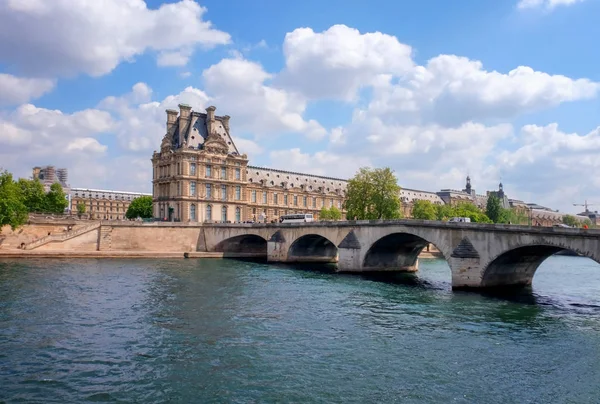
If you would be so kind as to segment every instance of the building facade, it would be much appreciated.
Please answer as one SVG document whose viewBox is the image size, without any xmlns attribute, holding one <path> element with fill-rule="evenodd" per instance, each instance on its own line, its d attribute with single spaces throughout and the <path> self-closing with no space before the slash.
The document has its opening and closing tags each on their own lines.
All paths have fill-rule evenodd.
<svg viewBox="0 0 600 404">
<path fill-rule="evenodd" d="M 141 196 L 152 196 L 151 194 L 143 193 L 120 191 L 83 188 L 71 188 L 68 195 L 70 202 L 68 208 L 71 214 L 77 214 L 78 210 L 78 205 L 83 204 L 85 207 L 85 215 L 91 219 L 112 220 L 126 220 L 125 214 L 129 206 L 134 199 Z"/>
<path fill-rule="evenodd" d="M 341 210 L 346 188 L 346 180 L 253 166 L 249 165 L 247 155 L 239 152 L 230 134 L 229 116 L 215 116 L 215 107 L 208 107 L 205 113 L 192 111 L 190 106 L 181 103 L 178 110 L 167 110 L 166 133 L 162 140 L 160 150 L 152 155 L 153 175 L 153 202 L 154 216 L 161 219 L 188 222 L 217 222 L 276 221 L 282 215 L 294 213 L 311 213 L 317 218 L 321 208 L 334 206 Z"/>
</svg>

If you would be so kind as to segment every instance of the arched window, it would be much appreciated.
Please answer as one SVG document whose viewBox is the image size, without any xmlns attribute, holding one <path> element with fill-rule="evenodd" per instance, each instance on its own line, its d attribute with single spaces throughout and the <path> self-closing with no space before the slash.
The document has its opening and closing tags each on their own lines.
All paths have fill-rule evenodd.
<svg viewBox="0 0 600 404">
<path fill-rule="evenodd" d="M 222 206 L 221 213 L 221 220 L 222 222 L 226 222 L 227 220 L 227 206 Z"/>
<path fill-rule="evenodd" d="M 207 205 L 206 208 L 206 220 L 208 221 L 212 220 L 212 207 L 211 205 Z"/>
<path fill-rule="evenodd" d="M 236 207 L 235 212 L 235 221 L 237 222 L 241 222 L 241 211 L 240 207 Z"/>
<path fill-rule="evenodd" d="M 195 204 L 191 204 L 190 209 L 190 220 L 195 221 L 196 221 L 196 206 Z"/>
</svg>

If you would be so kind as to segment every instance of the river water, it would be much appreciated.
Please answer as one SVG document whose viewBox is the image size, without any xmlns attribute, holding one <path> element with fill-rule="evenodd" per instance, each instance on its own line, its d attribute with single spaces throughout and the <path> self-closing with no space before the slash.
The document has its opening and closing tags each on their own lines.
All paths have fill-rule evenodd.
<svg viewBox="0 0 600 404">
<path fill-rule="evenodd" d="M 450 291 L 450 271 L 444 260 L 421 260 L 419 274 L 386 279 L 319 272 L 295 267 L 228 260 L 0 260 L 0 402 L 80 403 L 84 402 L 205 403 L 600 403 L 600 265 L 584 258 L 556 256 L 547 260 L 535 275 L 533 290 L 506 297 Z"/>
</svg>

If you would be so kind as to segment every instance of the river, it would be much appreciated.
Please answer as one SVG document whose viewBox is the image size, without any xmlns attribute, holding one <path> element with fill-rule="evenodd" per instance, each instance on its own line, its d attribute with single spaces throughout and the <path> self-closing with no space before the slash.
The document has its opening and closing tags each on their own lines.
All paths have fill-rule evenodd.
<svg viewBox="0 0 600 404">
<path fill-rule="evenodd" d="M 600 266 L 585 257 L 549 257 L 535 276 L 532 290 L 504 296 L 450 290 L 450 271 L 444 260 L 421 260 L 419 274 L 382 279 L 355 275 L 340 275 L 288 266 L 228 260 L 123 260 L 119 259 L 61 260 L 0 260 L 0 401 L 38 403 L 127 402 L 160 403 L 509 403 L 592 403 L 600 401 Z"/>
</svg>

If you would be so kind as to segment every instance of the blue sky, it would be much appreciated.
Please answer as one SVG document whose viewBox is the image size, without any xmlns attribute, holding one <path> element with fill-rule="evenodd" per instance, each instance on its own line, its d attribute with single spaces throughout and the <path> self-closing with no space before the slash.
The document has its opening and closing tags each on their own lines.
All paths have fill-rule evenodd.
<svg viewBox="0 0 600 404">
<path fill-rule="evenodd" d="M 103 0 L 90 4 L 77 0 L 56 0 L 51 6 L 35 0 L 0 0 L 0 118 L 0 166 L 27 177 L 33 165 L 52 164 L 69 168 L 71 185 L 142 191 L 150 191 L 150 156 L 164 134 L 164 109 L 185 101 L 199 110 L 215 104 L 218 114 L 232 115 L 232 133 L 242 152 L 248 152 L 252 164 L 349 178 L 362 165 L 392 166 L 402 186 L 430 190 L 461 188 L 468 173 L 479 192 L 495 188 L 501 179 L 510 197 L 541 203 L 565 211 L 574 211 L 573 202 L 600 201 L 597 155 L 600 147 L 599 53 L 594 51 L 600 30 L 594 16 L 600 15 L 599 0 L 397 1 L 231 1 Z"/>
</svg>

